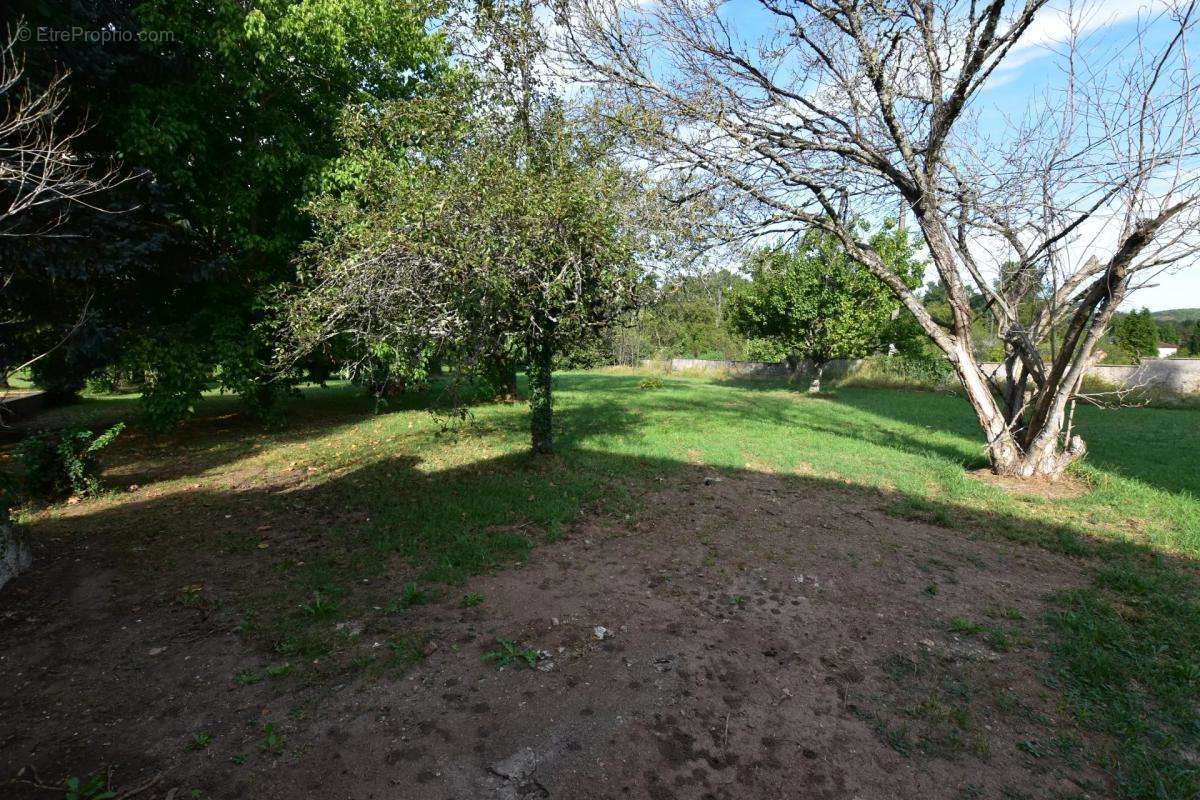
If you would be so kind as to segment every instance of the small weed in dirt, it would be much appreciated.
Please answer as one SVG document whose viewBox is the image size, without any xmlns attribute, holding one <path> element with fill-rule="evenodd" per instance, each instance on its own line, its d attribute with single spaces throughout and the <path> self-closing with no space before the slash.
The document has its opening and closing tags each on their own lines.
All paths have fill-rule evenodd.
<svg viewBox="0 0 1200 800">
<path fill-rule="evenodd" d="M 930 596 L 936 596 L 939 592 L 939 586 L 935 583 L 931 583 L 924 588 L 924 593 Z"/>
<path fill-rule="evenodd" d="M 240 766 L 244 765 L 248 762 L 248 757 L 243 754 L 237 754 L 232 756 L 230 760 L 234 764 Z"/>
<path fill-rule="evenodd" d="M 247 669 L 239 672 L 234 676 L 234 682 L 240 686 L 247 686 L 257 684 L 262 682 L 263 678 L 262 674 L 254 670 Z"/>
<path fill-rule="evenodd" d="M 474 607 L 482 604 L 486 601 L 482 594 L 472 593 L 466 595 L 462 598 L 461 605 L 464 608 Z"/>
<path fill-rule="evenodd" d="M 99 775 L 95 775 L 85 781 L 75 777 L 67 778 L 65 782 L 65 800 L 110 800 L 117 797 L 116 792 L 109 790 L 106 779 Z"/>
<path fill-rule="evenodd" d="M 953 618 L 948 626 L 951 632 L 969 635 L 974 635 L 986 631 L 987 627 L 962 618 Z"/>
<path fill-rule="evenodd" d="M 331 618 L 337 613 L 338 605 L 336 601 L 331 597 L 316 590 L 313 594 L 313 599 L 309 602 L 301 605 L 301 608 L 306 615 L 316 620 L 325 620 Z"/>
<path fill-rule="evenodd" d="M 428 604 L 432 599 L 431 595 L 426 591 L 422 589 L 415 583 L 410 582 L 404 585 L 402 592 L 401 601 L 404 608 Z"/>
<path fill-rule="evenodd" d="M 497 649 L 486 652 L 482 657 L 483 662 L 493 664 L 499 669 L 512 665 L 525 665 L 532 670 L 536 665 L 538 655 L 536 650 L 531 648 L 521 648 L 512 640 L 501 638 L 496 638 Z"/>
<path fill-rule="evenodd" d="M 202 587 L 200 584 L 193 584 L 182 587 L 176 597 L 176 602 L 185 607 L 197 607 L 203 604 Z"/>
<path fill-rule="evenodd" d="M 1019 634 L 990 626 L 972 622 L 962 618 L 953 618 L 948 625 L 948 631 L 970 637 L 980 635 L 990 648 L 997 652 L 1009 652 L 1018 645 L 1026 642 L 1025 638 Z"/>
<path fill-rule="evenodd" d="M 281 655 L 287 657 L 299 657 L 309 660 L 324 658 L 332 652 L 331 647 L 325 635 L 318 632 L 307 631 L 309 632 L 296 632 L 285 636 L 276 643 L 275 649 Z"/>
<path fill-rule="evenodd" d="M 266 723 L 262 730 L 263 738 L 260 744 L 260 749 L 268 753 L 278 754 L 283 751 L 284 743 L 284 738 L 278 732 L 273 723 Z"/>
<path fill-rule="evenodd" d="M 274 679 L 282 678 L 290 674 L 293 669 L 291 663 L 285 663 L 278 665 L 268 666 L 265 671 L 268 676 Z"/>
<path fill-rule="evenodd" d="M 207 733 L 201 732 L 193 735 L 187 746 L 188 750 L 196 752 L 206 749 L 212 743 L 213 737 Z"/>
<path fill-rule="evenodd" d="M 425 605 L 435 599 L 431 593 L 421 588 L 414 582 L 409 582 L 404 585 L 401 592 L 401 596 L 390 601 L 384 609 L 387 614 L 397 614 L 411 607 Z"/>
<path fill-rule="evenodd" d="M 880 665 L 889 678 L 898 682 L 911 678 L 919 674 L 922 666 L 914 659 L 899 653 L 892 653 L 885 657 Z"/>
<path fill-rule="evenodd" d="M 389 666 L 406 668 L 423 660 L 426 656 L 427 640 L 423 635 L 405 635 L 387 642 L 391 657 Z"/>
<path fill-rule="evenodd" d="M 1042 745 L 1036 740 L 1031 739 L 1018 742 L 1016 746 L 1020 750 L 1035 758 L 1039 759 L 1045 757 L 1047 753 Z"/>
</svg>

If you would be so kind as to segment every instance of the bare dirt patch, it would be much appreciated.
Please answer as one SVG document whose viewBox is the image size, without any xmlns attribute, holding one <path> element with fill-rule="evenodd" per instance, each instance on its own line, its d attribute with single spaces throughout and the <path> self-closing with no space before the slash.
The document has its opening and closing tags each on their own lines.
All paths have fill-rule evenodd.
<svg viewBox="0 0 1200 800">
<path fill-rule="evenodd" d="M 986 467 L 968 472 L 972 478 L 1001 488 L 1012 494 L 1049 500 L 1073 499 L 1086 494 L 1092 489 L 1086 482 L 1070 476 L 1064 476 L 1056 480 L 1022 479 L 998 475 Z"/>
<path fill-rule="evenodd" d="M 593 514 L 573 526 L 562 541 L 537 548 L 524 566 L 480 577 L 404 614 L 413 635 L 400 661 L 412 667 L 328 671 L 319 663 L 300 680 L 233 680 L 248 664 L 263 672 L 282 658 L 249 646 L 213 607 L 189 601 L 181 567 L 154 547 L 159 529 L 220 527 L 230 511 L 197 503 L 181 516 L 146 515 L 136 534 L 109 526 L 86 540 L 53 544 L 37 569 L 0 596 L 0 683 L 6 694 L 0 722 L 0 782 L 30 764 L 46 782 L 115 765 L 114 783 L 129 788 L 169 768 L 161 783 L 138 797 L 187 796 L 194 788 L 213 798 L 837 798 L 1104 797 L 1108 786 L 1082 756 L 1093 743 L 1062 716 L 1061 698 L 1047 687 L 1041 616 L 1052 592 L 1087 583 L 1082 563 L 1041 550 L 886 516 L 872 498 L 820 488 L 808 480 L 747 472 L 728 478 L 690 467 L 667 479 L 632 519 Z M 309 511 L 261 523 L 272 547 L 286 546 L 282 531 L 300 540 L 331 523 Z M 333 617 L 364 659 L 396 647 L 373 622 Z M 510 641 L 518 657 L 501 670 L 482 657 L 505 646 Z M 213 584 L 234 580 L 221 558 L 210 556 Z M 47 797 L 47 793 L 15 785 L 6 797 Z M 200 730 L 213 736 L 204 748 L 188 747 Z"/>
</svg>

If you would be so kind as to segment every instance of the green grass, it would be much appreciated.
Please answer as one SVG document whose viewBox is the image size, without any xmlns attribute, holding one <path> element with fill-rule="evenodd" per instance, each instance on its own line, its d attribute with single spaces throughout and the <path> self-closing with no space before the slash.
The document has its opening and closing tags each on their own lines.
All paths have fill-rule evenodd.
<svg viewBox="0 0 1200 800">
<path fill-rule="evenodd" d="M 1194 572 L 1200 552 L 1200 409 L 1078 409 L 1075 427 L 1089 441 L 1089 457 L 1072 472 L 1089 489 L 1080 497 L 1054 499 L 1011 494 L 966 472 L 984 465 L 982 440 L 968 404 L 951 394 L 846 387 L 816 398 L 784 385 L 654 376 L 605 371 L 555 375 L 558 456 L 529 458 L 525 405 L 478 405 L 463 424 L 426 412 L 437 392 L 402 399 L 384 414 L 370 414 L 370 401 L 348 386 L 309 389 L 285 428 L 266 432 L 229 418 L 235 402 L 226 396 L 207 398 L 200 419 L 165 441 L 134 435 L 125 460 L 161 474 L 162 509 L 200 478 L 215 505 L 231 492 L 230 473 L 261 476 L 261 485 L 237 486 L 264 508 L 282 512 L 297 502 L 361 513 L 357 522 L 330 526 L 317 556 L 275 563 L 284 585 L 264 588 L 247 611 L 242 630 L 267 637 L 282 656 L 317 660 L 338 651 L 332 620 L 353 618 L 376 602 L 398 612 L 425 601 L 428 585 L 452 582 L 520 560 L 539 542 L 557 539 L 583 508 L 611 514 L 636 514 L 638 498 L 662 477 L 690 469 L 711 472 L 768 471 L 823 487 L 878 493 L 893 513 L 955 528 L 970 536 L 999 536 L 1090 559 L 1096 577 L 1091 587 L 1059 597 L 1051 619 L 1052 681 L 1064 692 L 1079 723 L 1112 736 L 1113 748 L 1097 755 L 1128 798 L 1191 797 L 1199 791 L 1200 609 Z M 98 423 L 131 414 L 131 397 L 93 398 L 46 416 L 38 424 Z M 414 566 L 413 579 L 399 597 L 375 598 L 362 586 L 394 556 Z M 224 557 L 271 558 L 254 533 L 211 542 Z M 962 619 L 951 623 L 961 634 L 988 636 L 993 648 L 1012 646 L 996 626 Z M 418 640 L 396 639 L 391 658 L 400 665 L 419 660 Z M 273 489 L 273 476 L 303 470 L 303 491 Z M 121 518 L 123 495 L 88 502 Z M 1014 610 L 998 609 L 995 619 L 1013 619 Z"/>
</svg>

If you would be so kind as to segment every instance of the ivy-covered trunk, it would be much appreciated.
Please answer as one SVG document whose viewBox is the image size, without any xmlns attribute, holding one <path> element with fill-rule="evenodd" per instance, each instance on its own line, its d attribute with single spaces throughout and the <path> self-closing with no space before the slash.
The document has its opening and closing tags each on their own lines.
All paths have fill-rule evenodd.
<svg viewBox="0 0 1200 800">
<path fill-rule="evenodd" d="M 553 329 L 550 324 L 546 324 L 533 339 L 529 348 L 529 358 L 527 370 L 530 391 L 529 398 L 531 413 L 531 447 L 534 454 L 548 454 L 554 451 L 552 420 L 552 370 L 554 350 L 553 345 Z"/>
</svg>

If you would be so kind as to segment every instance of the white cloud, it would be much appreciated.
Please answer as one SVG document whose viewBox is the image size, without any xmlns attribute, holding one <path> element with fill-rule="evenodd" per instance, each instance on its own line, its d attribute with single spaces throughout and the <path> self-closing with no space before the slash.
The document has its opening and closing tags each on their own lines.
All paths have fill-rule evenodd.
<svg viewBox="0 0 1200 800">
<path fill-rule="evenodd" d="M 1040 10 L 1018 44 L 1008 55 L 989 84 L 991 89 L 1017 79 L 1021 69 L 1031 62 L 1056 52 L 1070 39 L 1073 31 L 1082 39 L 1115 25 L 1141 19 L 1148 19 L 1166 9 L 1168 0 L 1084 0 L 1077 2 L 1070 0 L 1056 0 Z"/>
</svg>

